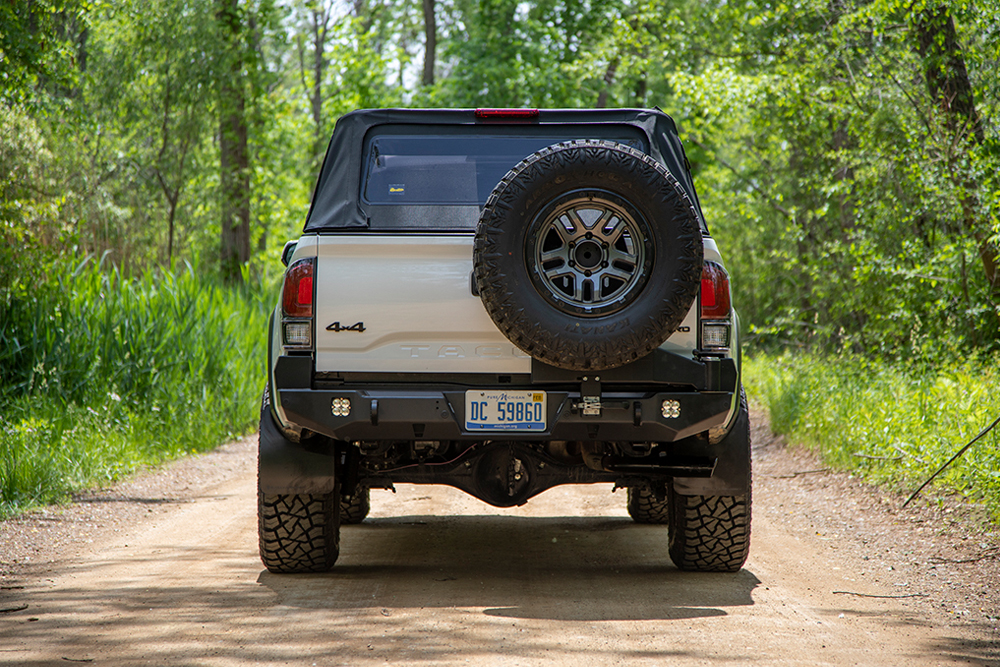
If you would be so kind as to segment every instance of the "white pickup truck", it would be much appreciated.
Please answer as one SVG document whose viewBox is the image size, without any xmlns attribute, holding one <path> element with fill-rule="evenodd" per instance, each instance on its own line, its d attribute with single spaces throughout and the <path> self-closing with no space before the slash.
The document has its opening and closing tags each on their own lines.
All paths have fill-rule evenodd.
<svg viewBox="0 0 1000 667">
<path fill-rule="evenodd" d="M 686 570 L 737 571 L 749 550 L 751 504 L 749 419 L 740 381 L 739 327 L 721 254 L 708 231 L 674 122 L 660 110 L 391 109 L 357 111 L 340 118 L 331 140 L 301 238 L 286 245 L 283 291 L 271 318 L 267 384 L 262 405 L 259 453 L 259 531 L 261 559 L 271 572 L 313 572 L 331 569 L 339 553 L 339 524 L 365 520 L 371 488 L 392 488 L 395 483 L 450 484 L 496 507 L 515 506 L 558 484 L 606 482 L 627 490 L 627 510 L 636 521 L 666 525 L 666 545 L 675 566 Z"/>
</svg>

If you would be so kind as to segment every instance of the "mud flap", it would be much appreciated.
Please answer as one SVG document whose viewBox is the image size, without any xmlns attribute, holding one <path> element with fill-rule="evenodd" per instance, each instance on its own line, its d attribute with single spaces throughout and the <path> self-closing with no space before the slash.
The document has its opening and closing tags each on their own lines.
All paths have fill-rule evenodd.
<svg viewBox="0 0 1000 667">
<path fill-rule="evenodd" d="M 332 493 L 336 487 L 335 465 L 336 457 L 330 454 L 311 451 L 301 444 L 292 441 L 285 437 L 275 422 L 271 409 L 268 392 L 265 392 L 261 413 L 258 458 L 258 475 L 259 491 L 266 494 L 300 494 L 319 495 Z"/>
<path fill-rule="evenodd" d="M 741 389 L 739 414 L 728 434 L 715 445 L 706 448 L 703 442 L 692 446 L 692 452 L 704 456 L 717 457 L 718 460 L 713 474 L 710 478 L 678 477 L 673 478 L 673 488 L 676 493 L 687 496 L 738 496 L 748 494 L 751 484 L 751 442 L 749 416 L 746 398 Z M 673 451 L 679 455 L 689 454 L 682 443 Z"/>
</svg>

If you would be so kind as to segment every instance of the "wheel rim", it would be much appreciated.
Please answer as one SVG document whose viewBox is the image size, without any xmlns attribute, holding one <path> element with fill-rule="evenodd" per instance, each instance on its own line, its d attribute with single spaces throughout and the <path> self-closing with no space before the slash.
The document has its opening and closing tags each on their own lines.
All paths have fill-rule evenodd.
<svg viewBox="0 0 1000 667">
<path fill-rule="evenodd" d="M 610 192 L 601 190 L 571 191 L 553 201 L 538 214 L 530 226 L 526 247 L 526 258 L 533 283 L 541 295 L 563 312 L 579 316 L 596 316 L 609 314 L 624 308 L 640 294 L 647 280 L 653 257 L 648 225 L 644 217 L 624 199 Z"/>
</svg>

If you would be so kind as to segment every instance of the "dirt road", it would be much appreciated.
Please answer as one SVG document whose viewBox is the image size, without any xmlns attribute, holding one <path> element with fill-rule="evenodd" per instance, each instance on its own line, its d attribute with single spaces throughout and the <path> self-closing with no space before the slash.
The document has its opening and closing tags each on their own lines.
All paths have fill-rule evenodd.
<svg viewBox="0 0 1000 667">
<path fill-rule="evenodd" d="M 71 506 L 3 525 L 0 541 L 4 572 L 0 619 L 0 665 L 376 665 L 410 663 L 436 665 L 943 665 L 1000 664 L 995 559 L 985 557 L 967 564 L 930 562 L 917 523 L 901 525 L 877 505 L 877 496 L 844 488 L 826 472 L 813 473 L 765 433 L 757 432 L 752 550 L 746 568 L 734 575 L 689 574 L 674 569 L 667 555 L 665 528 L 636 525 L 626 517 L 624 492 L 612 495 L 608 486 L 557 488 L 514 510 L 496 510 L 458 491 L 436 487 L 400 487 L 397 494 L 372 492 L 373 513 L 365 524 L 342 528 L 342 554 L 334 572 L 325 575 L 275 576 L 262 569 L 256 547 L 254 442 L 245 440 Z M 981 542 L 967 548 L 988 555 L 993 543 Z"/>
</svg>

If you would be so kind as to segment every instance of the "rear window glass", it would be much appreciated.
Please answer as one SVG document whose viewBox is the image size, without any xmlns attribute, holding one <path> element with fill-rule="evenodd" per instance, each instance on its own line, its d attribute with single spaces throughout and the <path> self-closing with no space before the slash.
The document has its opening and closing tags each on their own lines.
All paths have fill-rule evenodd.
<svg viewBox="0 0 1000 667">
<path fill-rule="evenodd" d="M 572 125 L 478 126 L 378 126 L 367 135 L 363 161 L 365 171 L 362 181 L 362 194 L 365 202 L 376 205 L 483 206 L 489 194 L 506 173 L 525 157 L 547 146 L 563 141 L 586 138 L 616 140 L 648 153 L 646 135 L 634 126 L 611 124 L 576 124 Z"/>
</svg>

